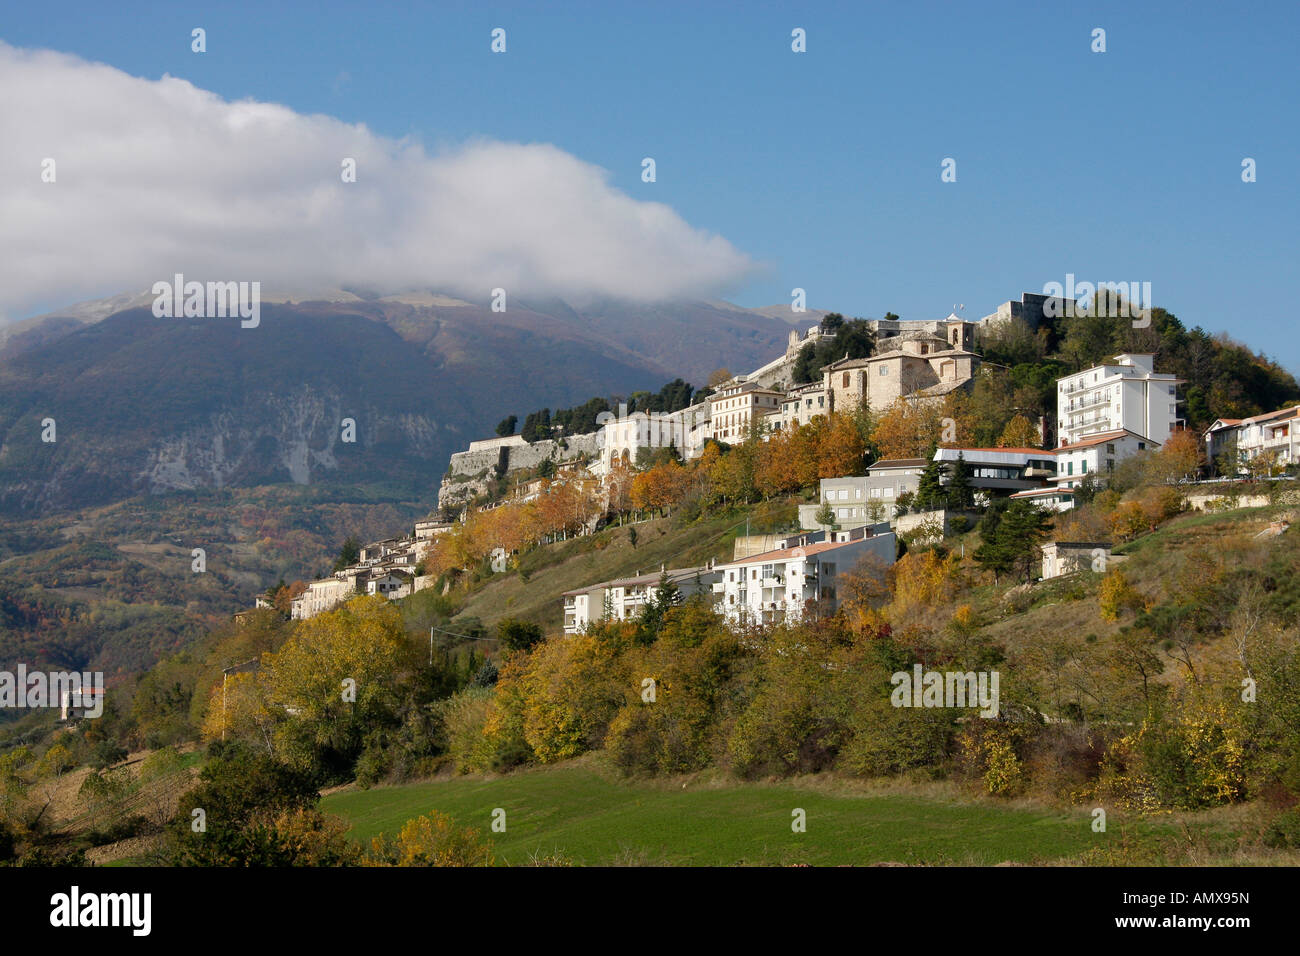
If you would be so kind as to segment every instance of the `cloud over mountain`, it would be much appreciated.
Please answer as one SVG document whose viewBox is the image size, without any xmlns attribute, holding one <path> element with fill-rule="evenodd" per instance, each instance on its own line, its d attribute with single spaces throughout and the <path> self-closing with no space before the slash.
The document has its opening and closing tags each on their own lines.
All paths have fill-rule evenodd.
<svg viewBox="0 0 1300 956">
<path fill-rule="evenodd" d="M 18 318 L 36 307 L 124 289 L 143 289 L 180 271 L 189 279 L 262 280 L 264 287 L 359 286 L 382 293 L 418 287 L 445 289 L 482 302 L 499 286 L 511 294 L 607 297 L 643 301 L 715 294 L 738 281 L 752 268 L 752 261 L 723 238 L 694 228 L 667 205 L 634 199 L 610 186 L 606 172 L 551 145 L 480 140 L 435 153 L 410 140 L 395 140 L 324 115 L 303 115 L 281 105 L 248 100 L 231 102 L 173 76 L 151 81 L 62 53 L 17 49 L 0 42 L 0 238 L 6 250 L 0 314 Z M 356 161 L 356 183 L 342 181 L 342 162 Z M 54 159 L 55 182 L 42 182 L 42 163 Z"/>
</svg>

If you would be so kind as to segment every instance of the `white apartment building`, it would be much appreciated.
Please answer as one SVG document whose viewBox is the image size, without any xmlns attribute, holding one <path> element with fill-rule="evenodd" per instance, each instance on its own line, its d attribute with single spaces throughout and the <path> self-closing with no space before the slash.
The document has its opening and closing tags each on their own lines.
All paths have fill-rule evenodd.
<svg viewBox="0 0 1300 956">
<path fill-rule="evenodd" d="M 751 424 L 763 421 L 773 416 L 780 416 L 782 403 L 785 397 L 783 392 L 760 387 L 751 382 L 737 382 L 725 385 L 708 398 L 711 437 L 730 444 L 738 444 L 748 437 Z"/>
<path fill-rule="evenodd" d="M 1264 455 L 1270 456 L 1276 466 L 1283 468 L 1300 460 L 1300 435 L 1296 432 L 1300 424 L 1300 406 L 1292 406 L 1280 410 L 1244 419 L 1220 419 L 1215 421 L 1205 433 L 1206 450 L 1209 461 L 1214 462 L 1227 450 L 1235 446 L 1237 465 L 1236 471 L 1240 473 L 1251 460 Z"/>
<path fill-rule="evenodd" d="M 1116 462 L 1142 451 L 1159 449 L 1160 445 L 1139 434 L 1125 430 L 1116 430 L 1095 435 L 1072 445 L 1062 445 L 1056 449 L 1057 474 L 1051 479 L 1058 487 L 1077 488 L 1088 475 L 1097 475 L 1103 479 L 1113 468 Z"/>
<path fill-rule="evenodd" d="M 1155 445 L 1163 444 L 1181 421 L 1177 413 L 1177 386 L 1182 383 L 1173 375 L 1154 372 L 1154 355 L 1150 353 L 1126 353 L 1116 356 L 1112 362 L 1058 379 L 1057 435 L 1060 446 L 1073 445 L 1102 433 L 1124 430 L 1151 440 Z"/>
<path fill-rule="evenodd" d="M 790 623 L 801 621 L 808 605 L 816 603 L 830 613 L 839 607 L 841 577 L 870 554 L 884 566 L 893 565 L 896 552 L 896 538 L 892 532 L 841 540 L 786 547 L 715 566 L 722 578 L 712 586 L 721 599 L 719 609 L 731 626 Z M 840 533 L 836 538 L 849 538 L 848 533 Z"/>
<path fill-rule="evenodd" d="M 659 587 L 665 575 L 678 588 L 678 602 L 696 594 L 713 595 L 713 586 L 721 577 L 709 565 L 682 569 L 662 569 L 656 572 L 606 581 L 565 592 L 562 596 L 564 633 L 571 635 L 584 632 L 590 622 L 601 620 L 608 614 L 612 619 L 625 620 L 636 618 Z"/>
</svg>

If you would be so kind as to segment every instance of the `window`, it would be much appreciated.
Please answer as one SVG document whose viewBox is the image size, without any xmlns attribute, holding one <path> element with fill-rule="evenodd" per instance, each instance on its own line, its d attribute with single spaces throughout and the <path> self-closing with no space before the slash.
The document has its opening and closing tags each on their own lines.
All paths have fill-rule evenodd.
<svg viewBox="0 0 1300 956">
<path fill-rule="evenodd" d="M 1145 442 L 1138 442 L 1138 450 L 1145 450 L 1146 446 Z"/>
<path fill-rule="evenodd" d="M 1087 474 L 1087 460 L 1083 459 L 1081 462 L 1081 469 L 1080 474 Z"/>
<path fill-rule="evenodd" d="M 839 500 L 847 500 L 848 496 L 848 493 L 847 489 L 839 489 Z"/>
<path fill-rule="evenodd" d="M 844 372 L 842 378 L 842 388 L 849 388 L 850 379 L 850 375 L 848 372 Z"/>
<path fill-rule="evenodd" d="M 888 367 L 884 365 L 880 365 L 880 376 L 888 376 Z"/>
<path fill-rule="evenodd" d="M 855 492 L 854 496 L 856 500 L 860 500 L 862 496 L 862 491 L 861 487 L 855 487 L 854 492 Z"/>
<path fill-rule="evenodd" d="M 1106 446 L 1106 450 L 1107 454 L 1113 455 L 1115 452 L 1115 447 L 1113 443 L 1108 443 Z"/>
</svg>

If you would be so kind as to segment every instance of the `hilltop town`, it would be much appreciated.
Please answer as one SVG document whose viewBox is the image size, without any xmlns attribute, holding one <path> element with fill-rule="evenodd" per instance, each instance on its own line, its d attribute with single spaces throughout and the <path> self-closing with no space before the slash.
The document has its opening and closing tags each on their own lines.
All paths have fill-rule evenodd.
<svg viewBox="0 0 1300 956">
<path fill-rule="evenodd" d="M 874 428 L 891 417 L 914 433 L 903 444 L 922 454 L 870 457 L 855 440 L 839 447 L 848 454 L 829 475 L 823 436 L 816 497 L 799 505 L 797 528 L 737 540 L 733 561 L 593 582 L 563 594 L 563 630 L 572 635 L 603 616 L 630 620 L 667 587 L 677 600 L 701 593 L 733 624 L 795 622 L 815 605 L 821 614 L 838 607 L 837 578 L 868 556 L 883 568 L 894 562 L 902 542 L 926 543 L 969 528 L 992 501 L 1021 502 L 1048 513 L 1067 513 L 1081 495 L 1090 498 L 1126 460 L 1177 446 L 1188 463 L 1177 479 L 1183 483 L 1276 474 L 1297 460 L 1292 429 L 1300 405 L 1246 418 L 1219 418 L 1199 437 L 1187 431 L 1178 375 L 1159 370 L 1155 352 L 1124 352 L 1052 380 L 1055 415 L 1015 416 L 995 443 L 963 441 L 953 404 L 998 366 L 977 345 L 995 337 L 1043 334 L 1054 316 L 1087 316 L 1086 303 L 1027 292 L 976 322 L 953 313 L 939 320 L 872 319 L 847 321 L 835 313 L 803 331 L 791 329 L 786 352 L 747 374 L 719 373 L 706 389 L 673 382 L 677 407 L 654 411 L 595 399 L 594 430 L 567 433 L 563 424 L 549 424 L 550 410 L 531 416 L 523 434 L 514 434 L 515 419 L 452 457 L 438 491 L 438 510 L 406 535 L 369 543 L 329 576 L 299 586 L 291 597 L 291 618 L 312 618 L 361 593 L 399 599 L 433 586 L 480 559 L 490 572 L 504 572 L 527 546 L 593 533 L 608 522 L 665 510 L 673 494 L 648 488 L 674 464 L 695 462 L 748 440 L 769 446 L 769 454 L 818 422 L 866 415 Z M 1056 539 L 1041 547 L 1041 578 L 1063 575 L 1110 551 L 1109 542 Z M 1222 498 L 1221 490 L 1191 491 L 1191 507 L 1209 507 Z M 505 517 L 530 505 L 527 527 Z"/>
</svg>

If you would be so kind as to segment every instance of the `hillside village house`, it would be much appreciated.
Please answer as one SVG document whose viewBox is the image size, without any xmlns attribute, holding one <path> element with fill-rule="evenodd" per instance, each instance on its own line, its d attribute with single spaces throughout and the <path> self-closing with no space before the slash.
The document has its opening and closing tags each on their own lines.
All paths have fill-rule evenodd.
<svg viewBox="0 0 1300 956">
<path fill-rule="evenodd" d="M 1244 471 L 1250 461 L 1267 455 L 1276 466 L 1283 467 L 1300 461 L 1300 435 L 1296 432 L 1300 423 L 1300 405 L 1290 407 L 1244 419 L 1220 419 L 1215 421 L 1204 434 L 1208 459 L 1212 462 L 1218 461 L 1225 451 L 1235 448 L 1236 472 Z"/>
<path fill-rule="evenodd" d="M 828 410 L 824 382 L 818 381 L 813 383 L 797 386 L 789 390 L 782 401 L 779 421 L 775 426 L 782 430 L 789 431 L 811 423 L 813 418 L 826 415 Z"/>
<path fill-rule="evenodd" d="M 720 580 L 720 575 L 708 565 L 679 569 L 662 569 L 657 572 L 610 580 L 565 592 L 562 597 L 564 633 L 571 635 L 584 632 L 590 622 L 602 620 L 608 614 L 612 619 L 625 620 L 636 618 L 661 585 L 665 578 L 678 588 L 677 603 L 697 594 L 704 594 L 712 598 L 714 583 Z"/>
<path fill-rule="evenodd" d="M 831 505 L 836 527 L 847 530 L 855 529 L 882 521 L 893 521 L 897 498 L 907 492 L 914 492 L 926 463 L 924 459 L 896 459 L 879 461 L 869 467 L 867 476 L 851 476 L 821 479 L 818 501 L 799 505 L 800 526 L 804 528 L 820 527 L 816 517 L 823 504 Z"/>
<path fill-rule="evenodd" d="M 891 532 L 872 535 L 862 530 L 838 536 L 849 539 L 790 546 L 791 538 L 780 543 L 787 546 L 714 567 L 723 576 L 714 586 L 714 591 L 721 596 L 720 610 L 730 625 L 793 623 L 802 620 L 809 606 L 815 604 L 829 613 L 838 608 L 840 600 L 840 578 L 869 555 L 883 567 L 894 564 L 897 537 Z"/>
<path fill-rule="evenodd" d="M 715 393 L 708 398 L 712 438 L 731 444 L 740 443 L 748 437 L 751 425 L 780 415 L 784 392 L 760 387 L 753 382 L 743 381 L 724 385 Z"/>
<path fill-rule="evenodd" d="M 454 527 L 454 523 L 440 520 L 424 520 L 415 522 L 414 531 L 414 537 L 417 542 L 425 542 L 430 541 L 449 531 Z"/>
<path fill-rule="evenodd" d="M 1104 479 L 1118 461 L 1143 451 L 1158 449 L 1161 445 L 1126 429 L 1098 434 L 1074 444 L 1061 446 L 1056 449 L 1057 472 L 1052 481 L 1062 487 L 1073 489 L 1080 487 L 1084 478 L 1091 474 Z"/>
<path fill-rule="evenodd" d="M 1154 372 L 1154 355 L 1150 353 L 1127 353 L 1116 356 L 1112 362 L 1060 378 L 1057 383 L 1057 434 L 1059 446 L 1074 445 L 1101 434 L 1123 430 L 1161 446 L 1181 422 L 1177 414 L 1177 386 L 1182 383 L 1175 375 Z"/>
<path fill-rule="evenodd" d="M 1105 569 L 1113 562 L 1123 561 L 1126 556 L 1111 554 L 1111 545 L 1107 542 L 1048 542 L 1041 546 L 1042 558 L 1041 577 L 1045 580 L 1076 572 L 1082 570 Z"/>
<path fill-rule="evenodd" d="M 895 348 L 864 358 L 845 358 L 823 367 L 823 381 L 829 411 L 853 411 L 865 401 L 870 408 L 881 410 L 888 408 L 900 398 L 939 399 L 953 390 L 969 386 L 981 360 L 975 353 L 949 348 L 945 340 L 934 336 L 918 335 L 901 339 Z"/>
</svg>

